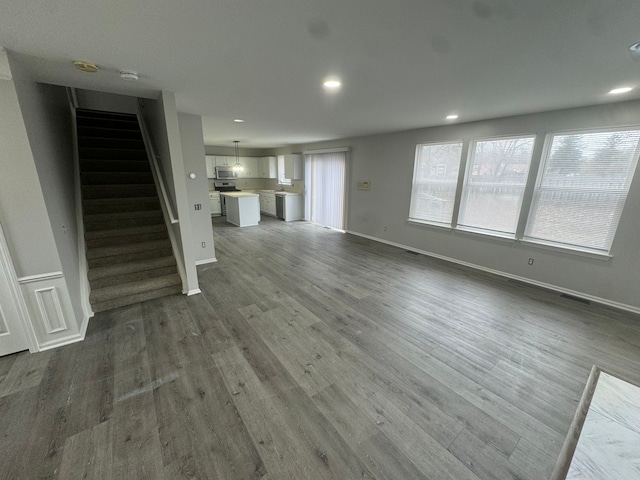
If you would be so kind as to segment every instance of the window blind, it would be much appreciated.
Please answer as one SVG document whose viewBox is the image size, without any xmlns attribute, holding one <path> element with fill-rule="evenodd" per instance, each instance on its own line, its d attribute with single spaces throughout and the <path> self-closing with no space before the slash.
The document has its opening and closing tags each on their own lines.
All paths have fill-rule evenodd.
<svg viewBox="0 0 640 480">
<path fill-rule="evenodd" d="M 426 144 L 417 145 L 416 152 L 409 218 L 415 220 L 451 225 L 462 149 L 462 142 L 454 142 L 456 143 Z"/>
<path fill-rule="evenodd" d="M 550 135 L 550 147 L 545 156 L 533 198 L 525 238 L 534 241 L 542 241 L 567 247 L 609 252 L 637 164 L 639 151 L 640 129 L 635 129 Z"/>
<path fill-rule="evenodd" d="M 498 139 L 475 141 L 470 146 L 470 158 L 463 189 L 458 225 L 486 231 L 515 234 L 530 165 L 535 137 L 514 137 Z"/>
</svg>

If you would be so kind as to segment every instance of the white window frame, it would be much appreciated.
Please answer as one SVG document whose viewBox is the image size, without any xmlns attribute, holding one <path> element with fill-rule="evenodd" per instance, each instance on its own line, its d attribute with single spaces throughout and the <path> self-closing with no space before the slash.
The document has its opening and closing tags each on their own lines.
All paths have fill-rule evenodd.
<svg viewBox="0 0 640 480">
<path fill-rule="evenodd" d="M 459 202 L 456 204 L 454 214 L 455 223 L 454 228 L 459 231 L 476 233 L 489 236 L 503 238 L 514 239 L 518 239 L 518 226 L 524 210 L 526 209 L 527 201 L 527 187 L 531 179 L 532 168 L 535 160 L 535 153 L 538 136 L 532 133 L 522 133 L 524 134 L 494 136 L 490 137 L 481 137 L 469 139 L 466 158 L 462 160 L 465 162 L 464 179 L 458 193 L 460 198 Z M 508 232 L 473 226 L 464 225 L 459 222 L 462 212 L 465 207 L 466 198 L 469 193 L 471 176 L 474 163 L 475 147 L 478 143 L 505 140 L 510 140 L 514 139 L 531 139 L 533 143 L 531 151 L 531 155 L 527 169 L 525 183 L 521 186 L 522 190 L 514 231 Z"/>
<path fill-rule="evenodd" d="M 413 172 L 411 193 L 409 211 L 409 221 L 416 223 L 448 228 L 453 228 L 457 217 L 457 212 L 459 201 L 459 195 L 460 179 L 465 167 L 466 143 L 463 139 L 455 139 L 455 140 L 436 142 L 420 143 L 416 145 L 414 161 L 414 168 Z M 455 185 L 454 202 L 451 221 L 449 223 L 415 217 L 411 216 L 414 199 L 414 189 L 417 183 L 416 178 L 419 168 L 420 148 L 427 146 L 434 146 L 455 145 L 460 144 L 460 157 L 458 167 L 458 176 Z"/>
<path fill-rule="evenodd" d="M 552 147 L 554 138 L 558 136 L 636 131 L 640 131 L 640 125 L 629 126 L 563 130 L 548 132 L 545 137 L 544 147 L 540 158 L 537 176 L 534 188 L 529 199 L 530 205 L 527 213 L 526 224 L 521 240 L 524 243 L 556 250 L 568 251 L 593 256 L 611 257 L 610 253 L 631 186 L 639 162 L 640 150 L 640 141 L 636 148 L 635 157 L 631 170 L 631 175 L 627 178 L 626 187 L 625 195 L 620 215 L 612 227 L 611 241 L 606 249 L 599 249 L 568 243 L 537 238 L 530 235 L 534 219 L 534 210 L 536 195 L 542 190 L 558 190 L 558 188 L 541 187 L 547 164 L 550 160 Z M 602 192 L 613 193 L 609 190 L 600 190 Z M 593 188 L 587 191 L 594 192 Z"/>
</svg>

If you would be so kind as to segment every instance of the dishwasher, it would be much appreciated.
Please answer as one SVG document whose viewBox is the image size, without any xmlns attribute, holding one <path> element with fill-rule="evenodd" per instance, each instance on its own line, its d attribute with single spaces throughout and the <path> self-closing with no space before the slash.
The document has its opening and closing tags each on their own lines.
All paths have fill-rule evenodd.
<svg viewBox="0 0 640 480">
<path fill-rule="evenodd" d="M 285 219 L 284 204 L 285 200 L 285 196 L 283 195 L 277 195 L 276 193 L 275 197 L 276 209 L 276 217 L 280 219 Z"/>
</svg>

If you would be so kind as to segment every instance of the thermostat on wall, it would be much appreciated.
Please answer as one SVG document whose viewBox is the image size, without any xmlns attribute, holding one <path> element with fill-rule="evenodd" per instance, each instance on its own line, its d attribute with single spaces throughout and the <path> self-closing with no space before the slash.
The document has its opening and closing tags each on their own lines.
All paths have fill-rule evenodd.
<svg viewBox="0 0 640 480">
<path fill-rule="evenodd" d="M 357 189 L 360 190 L 370 190 L 371 185 L 369 181 L 364 181 L 362 182 L 357 182 Z"/>
</svg>

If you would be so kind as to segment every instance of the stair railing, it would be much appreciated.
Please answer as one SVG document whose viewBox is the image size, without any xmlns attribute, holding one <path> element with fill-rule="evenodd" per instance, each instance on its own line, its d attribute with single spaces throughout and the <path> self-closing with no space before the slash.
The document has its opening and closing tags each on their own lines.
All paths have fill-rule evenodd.
<svg viewBox="0 0 640 480">
<path fill-rule="evenodd" d="M 174 212 L 174 210 L 168 196 L 163 176 L 158 163 L 158 156 L 156 153 L 148 131 L 142 114 L 140 102 L 138 100 L 138 111 L 137 115 L 144 142 L 152 168 L 153 173 L 156 178 L 156 183 L 159 187 L 162 200 L 171 224 L 178 224 L 179 220 Z"/>
<path fill-rule="evenodd" d="M 82 207 L 82 194 L 80 172 L 79 145 L 77 133 L 77 129 L 76 110 L 79 106 L 78 100 L 75 88 L 67 87 L 67 96 L 71 113 L 72 127 L 72 144 L 74 159 L 74 181 L 76 216 L 77 242 L 78 255 L 81 304 L 85 318 L 86 319 L 93 317 L 94 313 L 89 300 L 90 293 L 91 289 L 88 278 L 88 264 L 84 234 L 84 223 Z M 87 325 L 86 321 L 83 325 Z"/>
<path fill-rule="evenodd" d="M 139 98 L 137 104 L 138 111 L 137 115 L 138 121 L 149 160 L 152 167 L 152 174 L 158 191 L 162 199 L 161 206 L 166 223 L 170 223 L 167 227 L 168 235 L 176 262 L 178 272 L 182 280 L 184 294 L 187 282 L 187 277 L 185 263 L 183 253 L 178 245 L 176 234 L 174 228 L 179 230 L 179 220 L 175 214 L 172 204 L 169 199 L 161 170 L 158 163 L 158 156 L 155 151 L 152 140 L 146 125 L 142 111 L 142 105 Z"/>
</svg>

